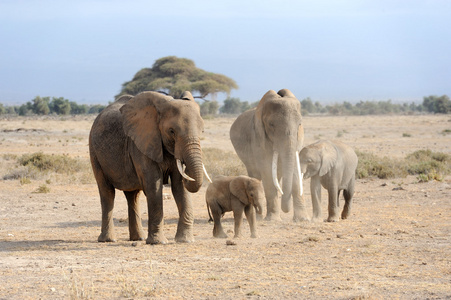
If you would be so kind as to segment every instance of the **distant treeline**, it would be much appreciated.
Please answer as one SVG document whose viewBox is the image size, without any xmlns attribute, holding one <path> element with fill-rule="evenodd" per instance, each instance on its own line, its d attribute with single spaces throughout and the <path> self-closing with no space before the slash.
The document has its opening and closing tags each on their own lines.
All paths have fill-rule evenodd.
<svg viewBox="0 0 451 300">
<path fill-rule="evenodd" d="M 395 114 L 430 113 L 439 113 L 446 114 L 451 113 L 451 99 L 446 95 L 442 96 L 432 96 L 424 97 L 421 104 L 412 103 L 394 104 L 391 100 L 383 101 L 361 101 L 355 104 L 346 101 L 339 104 L 333 104 L 324 106 L 317 101 L 313 102 L 309 97 L 301 101 L 302 112 L 304 115 L 313 114 L 346 115 L 372 115 Z M 32 100 L 20 106 L 5 106 L 0 103 L 0 114 L 15 114 L 23 116 L 30 115 L 47 115 L 51 114 L 62 115 L 97 114 L 104 109 L 107 105 L 94 105 L 78 104 L 62 97 L 41 97 L 37 96 Z M 258 105 L 258 101 L 251 103 L 246 101 L 242 101 L 238 98 L 234 98 L 228 97 L 221 107 L 217 101 L 206 101 L 199 103 L 202 116 L 214 116 L 218 114 L 239 114 Z"/>
<path fill-rule="evenodd" d="M 0 103 L 0 114 L 16 114 L 21 116 L 32 115 L 48 115 L 50 114 L 63 115 L 98 114 L 101 111 L 107 106 L 103 105 L 93 105 L 79 104 L 75 102 L 69 100 L 62 97 L 56 98 L 58 97 L 43 97 L 37 96 L 32 100 L 22 105 L 18 106 L 5 106 Z"/>
<path fill-rule="evenodd" d="M 309 98 L 303 99 L 301 102 L 302 113 L 305 115 L 312 114 L 347 115 L 372 115 L 391 114 L 422 113 L 441 113 L 446 114 L 451 113 L 451 99 L 446 95 L 441 96 L 432 96 L 424 97 L 421 104 L 412 103 L 394 104 L 391 100 L 383 101 L 361 101 L 355 104 L 346 101 L 339 104 L 334 104 L 323 106 L 319 101 L 314 102 Z M 213 115 L 217 113 L 218 109 L 220 113 L 229 114 L 238 114 L 243 112 L 250 108 L 257 106 L 258 102 L 250 103 L 246 102 L 241 102 L 239 98 L 229 98 L 224 101 L 224 105 L 220 107 L 216 101 L 205 102 L 200 104 L 202 115 Z"/>
</svg>

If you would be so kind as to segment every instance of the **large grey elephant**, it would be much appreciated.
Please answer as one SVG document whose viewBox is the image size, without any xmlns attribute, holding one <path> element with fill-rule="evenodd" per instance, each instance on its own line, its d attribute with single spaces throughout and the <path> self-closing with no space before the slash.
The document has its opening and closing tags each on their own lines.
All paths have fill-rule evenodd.
<svg viewBox="0 0 451 300">
<path fill-rule="evenodd" d="M 358 157 L 352 148 L 338 141 L 321 140 L 303 148 L 299 155 L 301 169 L 304 175 L 304 179 L 311 178 L 310 185 L 313 210 L 313 221 L 321 221 L 321 184 L 328 192 L 328 222 L 335 222 L 339 220 L 339 195 L 342 190 L 344 195 L 345 203 L 341 216 L 342 220 L 348 218 L 351 208 L 352 199 L 354 194 L 355 174 L 358 162 Z"/>
<path fill-rule="evenodd" d="M 254 211 L 254 207 L 257 212 L 261 214 L 265 200 L 264 191 L 261 181 L 247 176 L 242 175 L 240 176 L 222 176 L 215 179 L 208 187 L 205 194 L 208 212 L 210 217 L 210 221 L 214 221 L 213 236 L 215 237 L 226 238 L 227 236 L 222 227 L 220 219 L 225 212 L 233 211 L 235 223 L 235 233 L 234 238 L 241 237 L 241 225 L 244 212 L 249 223 L 252 238 L 257 238 L 256 225 L 256 217 Z"/>
<path fill-rule="evenodd" d="M 115 242 L 114 228 L 112 214 L 114 205 L 115 189 L 124 191 L 128 204 L 128 211 L 130 240 L 143 240 L 144 236 L 138 200 L 138 191 L 143 190 L 147 200 L 149 220 L 147 242 L 149 244 L 168 243 L 163 233 L 163 205 L 162 196 L 163 186 L 170 179 L 171 187 L 179 212 L 179 218 L 175 241 L 180 242 L 193 242 L 193 209 L 188 191 L 192 193 L 197 192 L 202 185 L 204 167 L 202 161 L 202 153 L 200 145 L 200 136 L 205 125 L 200 115 L 200 109 L 189 92 L 185 92 L 179 100 L 154 92 L 143 92 L 135 96 L 123 96 L 103 110 L 94 121 L 89 138 L 89 147 L 91 162 L 100 195 L 102 211 L 102 227 L 98 242 Z"/>
<path fill-rule="evenodd" d="M 256 108 L 244 112 L 235 120 L 230 129 L 230 135 L 232 143 L 239 157 L 245 165 L 249 176 L 262 180 L 265 192 L 267 204 L 267 213 L 266 220 L 280 220 L 280 209 L 288 213 L 291 208 L 291 199 L 293 199 L 294 213 L 294 221 L 307 220 L 304 201 L 301 194 L 302 182 L 302 177 L 296 158 L 303 145 L 304 131 L 302 124 L 300 101 L 288 89 L 283 89 L 278 92 L 271 90 L 264 95 Z M 278 190 L 282 195 L 282 203 L 279 199 Z M 278 184 L 281 177 L 282 187 Z"/>
</svg>

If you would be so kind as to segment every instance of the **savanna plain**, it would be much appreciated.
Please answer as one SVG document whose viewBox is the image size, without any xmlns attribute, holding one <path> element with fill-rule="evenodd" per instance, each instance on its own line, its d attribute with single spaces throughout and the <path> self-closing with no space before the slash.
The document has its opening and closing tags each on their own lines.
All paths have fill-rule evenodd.
<svg viewBox="0 0 451 300">
<path fill-rule="evenodd" d="M 350 218 L 336 223 L 292 223 L 292 213 L 282 214 L 282 222 L 270 223 L 263 220 L 258 223 L 259 238 L 251 239 L 247 221 L 243 222 L 243 238 L 233 240 L 233 215 L 227 212 L 222 221 L 230 239 L 213 239 L 204 197 L 208 182 L 192 197 L 195 217 L 194 227 L 195 243 L 185 244 L 174 243 L 178 214 L 169 186 L 165 188 L 164 208 L 167 245 L 154 246 L 128 241 L 127 204 L 122 192 L 116 192 L 114 219 L 118 241 L 114 243 L 98 243 L 101 215 L 100 202 L 96 184 L 89 167 L 88 136 L 94 117 L 3 117 L 0 123 L 0 299 L 144 299 L 148 298 L 185 299 L 451 299 L 451 175 L 425 181 L 413 175 L 384 179 L 369 177 L 358 179 Z M 339 139 L 359 151 L 372 153 L 380 157 L 400 159 L 417 150 L 428 150 L 451 154 L 451 115 L 405 115 L 399 116 L 303 116 L 306 146 L 318 139 Z M 228 133 L 234 117 L 206 119 L 202 144 L 205 154 L 228 157 L 221 160 L 237 172 L 245 171 L 235 154 Z M 78 162 L 73 169 L 38 171 L 19 164 L 19 160 L 34 152 Z M 219 175 L 224 168 L 206 160 L 206 167 L 212 176 Z M 310 215 L 312 211 L 308 179 L 304 183 L 305 198 Z M 140 194 L 144 227 L 147 228 L 147 212 L 144 195 Z M 327 192 L 322 190 L 323 213 L 327 213 Z"/>
</svg>

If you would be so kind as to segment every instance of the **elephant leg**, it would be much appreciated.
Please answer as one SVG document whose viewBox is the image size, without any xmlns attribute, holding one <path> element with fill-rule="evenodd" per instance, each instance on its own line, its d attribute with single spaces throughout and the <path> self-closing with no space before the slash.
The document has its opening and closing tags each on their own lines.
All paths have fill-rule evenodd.
<svg viewBox="0 0 451 300">
<path fill-rule="evenodd" d="M 321 185 L 319 176 L 315 176 L 311 178 L 310 183 L 310 187 L 312 202 L 313 214 L 312 218 L 312 222 L 322 222 L 322 218 L 321 199 Z"/>
<path fill-rule="evenodd" d="M 131 241 L 144 240 L 140 210 L 138 194 L 139 194 L 139 189 L 134 191 L 124 191 L 128 204 L 129 229 L 129 235 Z"/>
<path fill-rule="evenodd" d="M 145 193 L 147 198 L 148 212 L 148 236 L 146 240 L 146 244 L 165 244 L 168 242 L 163 232 L 164 219 L 163 218 L 163 205 L 162 194 L 163 186 L 161 180 L 158 180 L 154 183 L 150 184 L 146 189 Z"/>
<path fill-rule="evenodd" d="M 304 198 L 305 197 L 300 195 L 300 188 L 299 177 L 296 171 L 293 177 L 292 195 L 293 199 L 293 211 L 294 209 L 293 220 L 295 222 L 308 221 L 309 219 L 307 215 L 306 207 Z"/>
<path fill-rule="evenodd" d="M 328 209 L 329 214 L 328 217 L 327 222 L 335 222 L 339 221 L 339 217 L 338 210 L 339 212 L 338 201 L 339 189 L 335 186 L 333 186 L 328 188 L 328 200 L 329 198 Z"/>
<path fill-rule="evenodd" d="M 102 220 L 101 233 L 98 238 L 98 242 L 115 242 L 114 226 L 113 219 L 113 213 L 115 193 L 115 188 L 106 182 L 106 181 L 102 174 L 95 174 L 98 185 L 99 192 L 100 196 L 102 213 Z"/>
<path fill-rule="evenodd" d="M 281 202 L 276 188 L 274 187 L 271 174 L 267 174 L 270 176 L 264 176 L 262 181 L 263 181 L 264 190 L 267 203 L 267 214 L 265 218 L 266 221 L 281 221 L 280 213 L 281 207 Z"/>
<path fill-rule="evenodd" d="M 179 213 L 179 218 L 175 240 L 177 242 L 187 243 L 194 242 L 193 228 L 194 220 L 194 215 L 193 208 L 190 195 L 183 185 L 181 175 L 178 173 L 171 177 L 171 187 L 172 191 Z"/>
<path fill-rule="evenodd" d="M 254 207 L 251 205 L 249 205 L 245 207 L 245 214 L 248 221 L 251 233 L 251 238 L 256 238 L 258 237 L 256 229 L 256 215 Z"/>
<path fill-rule="evenodd" d="M 244 205 L 243 205 L 240 203 L 232 203 L 232 207 L 234 218 L 234 232 L 235 230 L 234 238 L 238 238 L 242 236 L 241 231 L 241 226 L 243 218 Z"/>
<path fill-rule="evenodd" d="M 343 191 L 344 198 L 345 200 L 345 204 L 341 215 L 342 219 L 347 219 L 349 216 L 351 211 L 352 197 L 353 199 L 354 189 L 354 182 L 353 182 L 349 185 L 348 189 Z"/>
<path fill-rule="evenodd" d="M 225 233 L 221 223 L 222 211 L 216 201 L 212 201 L 210 204 L 210 208 L 213 220 L 214 220 L 213 235 L 214 237 L 219 238 L 226 238 L 228 237 L 226 233 Z"/>
</svg>

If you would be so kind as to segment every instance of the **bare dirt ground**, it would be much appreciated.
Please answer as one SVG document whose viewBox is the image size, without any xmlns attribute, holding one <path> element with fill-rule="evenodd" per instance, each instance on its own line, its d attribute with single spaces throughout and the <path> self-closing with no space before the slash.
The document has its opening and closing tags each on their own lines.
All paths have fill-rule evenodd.
<svg viewBox="0 0 451 300">
<path fill-rule="evenodd" d="M 207 299 L 451 299 L 451 177 L 421 184 L 414 176 L 387 180 L 373 179 L 358 179 L 351 218 L 337 223 L 292 223 L 290 214 L 284 214 L 280 223 L 259 222 L 258 229 L 259 239 L 251 239 L 247 222 L 243 222 L 245 237 L 234 241 L 237 245 L 227 245 L 226 240 L 212 238 L 212 225 L 207 223 L 207 212 L 204 197 L 206 185 L 192 197 L 195 208 L 195 243 L 179 244 L 174 242 L 178 213 L 171 196 L 164 200 L 165 232 L 170 244 L 154 246 L 128 241 L 127 208 L 123 193 L 117 193 L 114 215 L 118 242 L 105 244 L 96 242 L 100 229 L 100 206 L 96 184 L 90 174 L 46 177 L 21 185 L 19 180 L 1 180 L 14 166 L 14 161 L 3 154 L 18 155 L 40 151 L 46 153 L 63 154 L 88 160 L 88 133 L 94 117 L 60 118 L 17 118 L 0 120 L 0 270 L 0 299 L 120 299 L 124 298 Z M 361 151 L 370 151 L 381 156 L 403 157 L 409 153 L 422 149 L 451 153 L 451 134 L 443 135 L 442 131 L 451 129 L 451 116 L 425 116 L 305 117 L 306 145 L 320 138 L 338 138 Z M 227 133 L 234 118 L 218 118 L 205 121 L 205 137 L 202 141 L 204 147 L 233 150 Z M 226 230 L 233 230 L 232 213 L 227 213 L 223 222 Z M 50 188 L 50 193 L 34 193 L 44 183 Z M 309 181 L 304 186 L 306 203 L 310 204 Z M 323 190 L 323 211 L 327 213 L 327 192 Z M 144 212 L 143 217 L 145 227 L 148 219 Z M 145 213 L 145 202 L 141 194 L 142 205 Z"/>
</svg>

